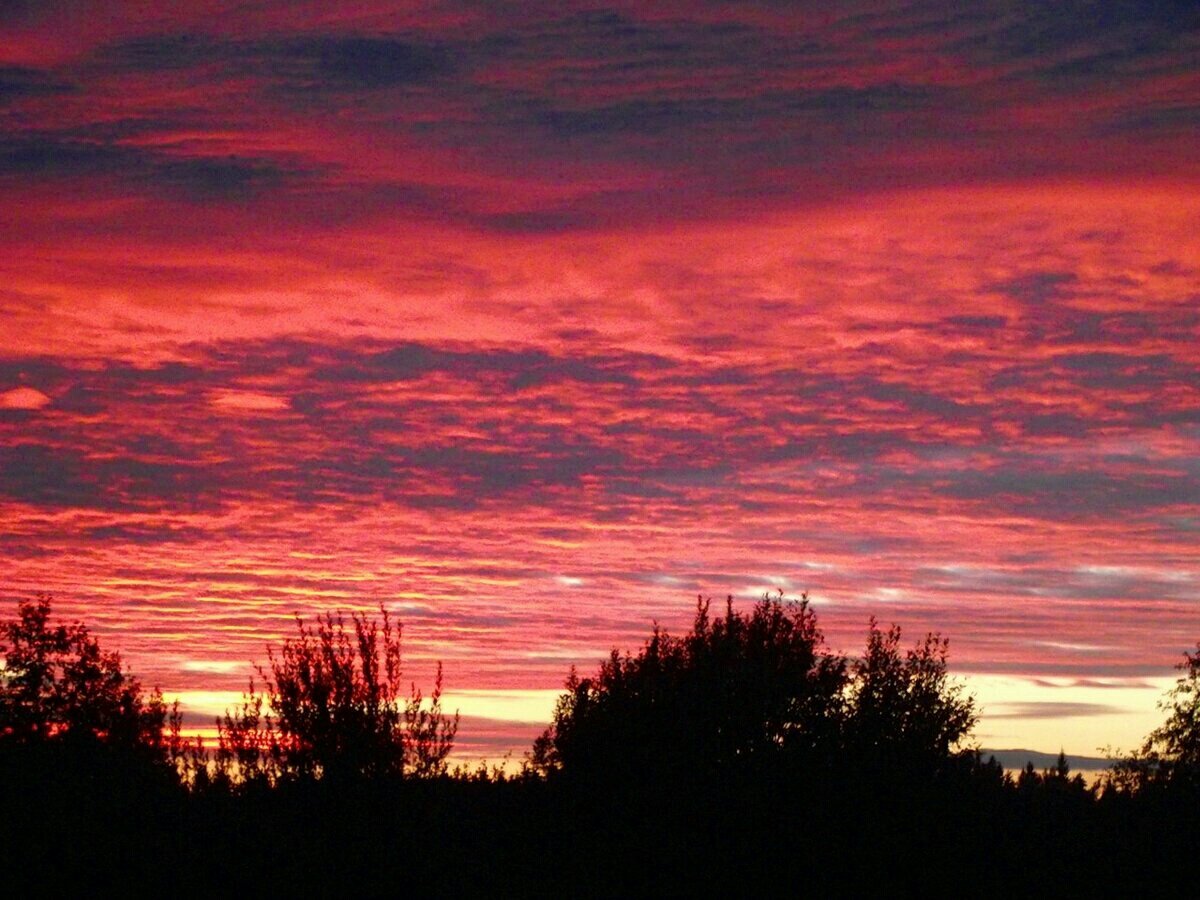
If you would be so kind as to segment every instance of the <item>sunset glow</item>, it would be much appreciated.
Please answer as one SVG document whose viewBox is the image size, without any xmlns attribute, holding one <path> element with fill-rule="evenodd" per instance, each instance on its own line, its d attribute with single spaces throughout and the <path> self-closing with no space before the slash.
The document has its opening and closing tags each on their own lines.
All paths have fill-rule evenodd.
<svg viewBox="0 0 1200 900">
<path fill-rule="evenodd" d="M 886 3 L 352 3 L 112 2 L 85 14 L 66 2 L 0 4 L 0 551 L 5 601 L 49 590 L 59 615 L 86 621 L 144 682 L 182 700 L 192 725 L 209 725 L 301 615 L 385 607 L 403 623 L 407 675 L 424 686 L 443 662 L 447 707 L 461 709 L 460 758 L 519 756 L 546 722 L 570 665 L 590 670 L 612 647 L 637 648 L 653 623 L 686 629 L 700 594 L 749 602 L 767 592 L 810 593 L 831 647 L 859 651 L 870 618 L 951 637 L 951 664 L 984 704 L 979 743 L 1094 755 L 1101 745 L 1132 747 L 1158 719 L 1153 705 L 1200 630 L 1200 8 L 1196 4 Z"/>
</svg>

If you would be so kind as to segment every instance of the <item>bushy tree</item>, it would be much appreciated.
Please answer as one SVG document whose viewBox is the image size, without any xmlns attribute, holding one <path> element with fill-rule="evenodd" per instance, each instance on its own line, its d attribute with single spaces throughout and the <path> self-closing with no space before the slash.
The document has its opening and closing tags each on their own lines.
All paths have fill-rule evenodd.
<svg viewBox="0 0 1200 900">
<path fill-rule="evenodd" d="M 827 650 L 806 596 L 798 603 L 784 603 L 781 597 L 764 597 L 747 615 L 735 612 L 730 598 L 724 617 L 709 618 L 709 604 L 701 600 L 690 632 L 678 639 L 657 628 L 637 655 L 613 652 L 594 676 L 581 677 L 572 669 L 549 729 L 537 739 L 529 760 L 536 771 L 600 772 L 606 769 L 656 775 L 724 771 L 768 761 L 831 766 L 865 764 L 927 769 L 947 762 L 977 720 L 973 702 L 947 675 L 947 641 L 931 634 L 909 652 L 900 651 L 900 629 L 880 630 L 872 619 L 865 656 L 855 662 Z"/>
<path fill-rule="evenodd" d="M 1173 687 L 1158 705 L 1167 715 L 1165 721 L 1148 735 L 1142 747 L 1129 756 L 1118 759 L 1106 777 L 1106 786 L 1120 790 L 1137 791 L 1152 787 L 1159 788 L 1200 790 L 1200 643 L 1195 652 L 1185 652 L 1184 659 L 1175 667 L 1182 672 Z"/>
<path fill-rule="evenodd" d="M 228 780 L 274 782 L 280 778 L 333 778 L 395 776 L 429 777 L 444 773 L 458 725 L 458 715 L 449 716 L 441 709 L 441 666 L 428 705 L 415 685 L 406 693 L 401 680 L 401 630 L 381 607 L 382 624 L 354 612 L 348 624 L 342 614 L 322 614 L 312 626 L 297 617 L 297 636 L 286 639 L 281 649 L 268 648 L 268 665 L 256 667 L 265 687 L 260 692 L 253 680 L 241 706 L 218 719 L 217 775 Z"/>
<path fill-rule="evenodd" d="M 1195 652 L 1188 652 L 1177 667 L 1182 673 L 1166 699 L 1159 706 L 1168 713 L 1167 720 L 1150 734 L 1147 744 L 1147 753 L 1153 753 L 1166 778 L 1187 783 L 1194 787 L 1200 786 L 1200 643 Z"/>
<path fill-rule="evenodd" d="M 911 650 L 901 651 L 901 630 L 897 625 L 884 632 L 871 617 L 865 655 L 854 663 L 845 743 L 858 757 L 889 765 L 924 767 L 946 761 L 978 720 L 973 699 L 964 695 L 962 686 L 951 682 L 947 669 L 948 640 L 930 633 Z"/>
<path fill-rule="evenodd" d="M 691 630 L 680 639 L 656 627 L 638 655 L 612 653 L 595 676 L 580 678 L 573 669 L 555 711 L 552 726 L 537 740 L 530 761 L 542 772 L 560 769 L 586 772 L 614 766 L 661 774 L 710 771 L 759 762 L 785 751 L 811 751 L 828 745 L 838 728 L 846 670 L 844 660 L 827 653 L 808 599 L 788 605 L 766 597 L 746 615 L 734 611 L 730 597 L 724 616 L 710 618 L 709 603 L 701 598 Z"/>
<path fill-rule="evenodd" d="M 0 653 L 3 657 L 3 668 L 0 672 L 0 740 L 17 744 L 101 744 L 114 749 L 145 752 L 157 757 L 163 753 L 167 708 L 157 690 L 145 696 L 138 680 L 122 668 L 119 653 L 104 651 L 83 624 L 50 624 L 51 598 L 43 594 L 36 599 L 20 601 L 17 618 L 0 623 Z"/>
</svg>

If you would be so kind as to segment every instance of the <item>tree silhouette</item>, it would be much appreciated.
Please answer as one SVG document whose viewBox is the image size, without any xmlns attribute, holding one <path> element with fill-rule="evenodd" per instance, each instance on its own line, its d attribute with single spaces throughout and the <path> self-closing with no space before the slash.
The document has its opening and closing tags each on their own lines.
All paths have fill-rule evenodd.
<svg viewBox="0 0 1200 900">
<path fill-rule="evenodd" d="M 1155 755 L 1159 769 L 1168 780 L 1185 783 L 1193 787 L 1200 787 L 1200 643 L 1195 652 L 1185 653 L 1185 659 L 1176 666 L 1183 672 L 1160 707 L 1169 713 L 1166 721 L 1149 735 L 1146 750 Z"/>
<path fill-rule="evenodd" d="M 1157 788 L 1200 790 L 1200 643 L 1195 652 L 1185 652 L 1184 659 L 1175 667 L 1182 672 L 1173 687 L 1159 704 L 1159 708 L 1168 714 L 1166 720 L 1148 735 L 1142 747 L 1129 756 L 1118 759 L 1106 777 L 1106 785 L 1120 790 L 1137 791 L 1152 787 Z"/>
<path fill-rule="evenodd" d="M 798 603 L 784 603 L 780 598 L 764 597 L 747 616 L 733 610 L 731 597 L 723 617 L 709 618 L 709 604 L 701 600 L 690 632 L 678 639 L 656 627 L 638 655 L 612 653 L 594 676 L 581 677 L 572 669 L 549 729 L 537 739 L 529 759 L 535 771 L 651 773 L 656 779 L 684 771 L 691 774 L 729 770 L 770 760 L 830 764 L 837 762 L 926 770 L 945 764 L 977 720 L 973 702 L 946 674 L 947 641 L 932 633 L 906 654 L 899 649 L 900 628 L 883 632 L 871 621 L 866 654 L 854 663 L 827 650 L 806 596 Z"/>
<path fill-rule="evenodd" d="M 333 779 L 390 776 L 432 777 L 444 773 L 458 725 L 458 715 L 450 716 L 441 710 L 441 666 L 428 705 L 414 684 L 406 697 L 401 680 L 401 632 L 381 606 L 382 624 L 352 612 L 349 625 L 340 613 L 319 615 L 314 626 L 296 617 L 298 633 L 277 650 L 268 647 L 268 665 L 256 667 L 265 688 L 260 692 L 253 680 L 240 707 L 218 718 L 217 774 L 226 780 Z"/>
<path fill-rule="evenodd" d="M 0 653 L 5 659 L 0 681 L 0 739 L 17 744 L 102 744 L 113 749 L 146 752 L 158 758 L 163 752 L 167 709 L 157 689 L 146 698 L 137 679 L 122 669 L 119 653 L 104 651 L 82 623 L 50 625 L 51 597 L 43 594 L 36 599 L 20 601 L 17 618 L 0 623 Z"/>
<path fill-rule="evenodd" d="M 530 762 L 541 773 L 563 770 L 581 773 L 619 770 L 633 777 L 649 774 L 659 777 L 718 770 L 753 763 L 787 749 L 817 745 L 836 731 L 845 672 L 844 662 L 823 651 L 823 639 L 806 599 L 789 605 L 764 597 L 747 616 L 734 611 L 730 597 L 724 617 L 709 618 L 709 602 L 700 598 L 691 631 L 679 639 L 656 627 L 638 655 L 612 653 L 594 677 L 580 678 L 573 668 L 557 705 L 551 727 L 535 742 Z"/>
<path fill-rule="evenodd" d="M 1070 771 L 1069 763 L 1064 751 L 1060 748 L 1060 752 L 1053 768 L 1045 773 L 1047 778 L 1055 778 L 1064 782 L 1068 778 Z"/>
<path fill-rule="evenodd" d="M 977 719 L 973 698 L 964 695 L 962 686 L 951 682 L 947 670 L 948 641 L 935 634 L 929 634 L 910 651 L 900 651 L 901 629 L 896 625 L 884 632 L 871 617 L 865 655 L 854 663 L 847 731 L 847 746 L 855 753 L 878 763 L 928 768 L 948 760 L 956 746 L 971 731 Z"/>
<path fill-rule="evenodd" d="M 589 678 L 573 674 L 531 761 L 551 778 L 503 778 L 479 769 L 472 775 L 416 781 L 443 772 L 458 720 L 441 712 L 440 676 L 429 704 L 400 681 L 400 629 L 386 617 L 323 615 L 271 650 L 239 706 L 221 718 L 217 756 L 204 759 L 192 744 L 193 767 L 180 766 L 179 716 L 162 736 L 166 709 L 79 625 L 52 625 L 48 598 L 22 603 L 17 619 L 0 624 L 0 845 L 12 885 L 27 871 L 48 894 L 143 884 L 169 890 L 184 870 L 197 890 L 223 890 L 252 870 L 269 872 L 282 891 L 379 894 L 394 889 L 395 872 L 436 872 L 445 893 L 568 895 L 635 891 L 662 894 L 775 892 L 868 893 L 883 885 L 901 894 L 970 890 L 979 896 L 1170 894 L 1194 883 L 1195 772 L 1200 650 L 1188 654 L 1176 686 L 1161 704 L 1169 715 L 1136 756 L 1141 790 L 1095 793 L 1070 771 L 1065 755 L 1043 773 L 1030 765 L 1015 779 L 976 752 L 955 753 L 974 720 L 974 704 L 946 675 L 946 642 L 933 634 L 905 651 L 899 629 L 871 625 L 862 659 L 828 652 L 808 602 L 786 603 L 779 597 L 715 617 L 701 600 L 689 632 L 676 638 L 656 627 L 638 653 L 613 655 Z M 184 792 L 164 759 L 199 789 Z"/>
</svg>

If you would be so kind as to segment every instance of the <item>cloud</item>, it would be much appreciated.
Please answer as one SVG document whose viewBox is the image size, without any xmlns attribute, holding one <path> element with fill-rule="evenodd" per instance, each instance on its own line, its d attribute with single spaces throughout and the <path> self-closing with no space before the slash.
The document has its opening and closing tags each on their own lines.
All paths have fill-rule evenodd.
<svg viewBox="0 0 1200 900">
<path fill-rule="evenodd" d="M 315 78 L 310 86 L 352 90 L 363 89 L 370 90 L 425 83 L 453 72 L 455 67 L 451 55 L 441 48 L 390 37 L 374 36 L 328 36 L 309 42 L 297 43 L 291 52 L 313 66 Z"/>
<path fill-rule="evenodd" d="M 1182 135 L 1194 131 L 1200 124 L 1200 104 L 1181 102 L 1175 104 L 1130 110 L 1122 113 L 1097 129 L 1101 134 L 1142 133 L 1162 133 Z"/>
<path fill-rule="evenodd" d="M 275 160 L 237 158 L 183 157 L 173 158 L 166 155 L 149 160 L 141 179 L 155 190 L 195 202 L 226 200 L 244 200 L 261 193 L 277 189 L 302 175 L 298 170 L 290 170 Z"/>
<path fill-rule="evenodd" d="M 182 509 L 201 510 L 212 509 L 219 494 L 221 480 L 218 466 L 210 467 L 177 460 L 161 461 L 133 458 L 96 458 L 79 449 L 54 447 L 25 442 L 0 446 L 0 497 L 50 509 L 84 508 L 108 511 Z"/>
<path fill-rule="evenodd" d="M 1004 327 L 1009 322 L 1005 316 L 995 316 L 981 315 L 975 316 L 967 315 L 945 317 L 942 321 L 950 325 L 971 330 L 990 330 Z"/>
<path fill-rule="evenodd" d="M 465 378 L 501 377 L 513 391 L 563 381 L 587 383 L 612 383 L 630 385 L 637 379 L 621 369 L 621 359 L 577 360 L 555 356 L 541 350 L 480 349 L 476 350 L 452 349 L 413 343 L 408 343 L 355 356 L 345 355 L 339 364 L 319 369 L 315 374 L 318 379 L 340 382 L 379 382 L 416 380 L 434 373 L 446 373 Z"/>
<path fill-rule="evenodd" d="M 302 178 L 303 173 L 276 160 L 230 156 L 224 157 L 202 156 L 146 150 L 117 143 L 74 139 L 69 136 L 49 134 L 0 138 L 0 177 L 66 178 L 99 177 L 116 179 L 132 189 L 174 199 L 200 203 L 214 201 L 245 200 Z"/>
<path fill-rule="evenodd" d="M 262 88 L 280 88 L 300 92 L 368 92 L 424 84 L 453 75 L 457 68 L 454 56 L 442 45 L 429 43 L 416 36 L 384 34 L 331 32 L 311 34 L 267 34 L 231 39 L 196 33 L 169 33 L 144 36 L 98 49 L 91 63 L 99 71 L 147 74 L 161 74 L 214 66 L 225 78 L 257 78 Z"/>
<path fill-rule="evenodd" d="M 212 405 L 222 409 L 227 409 L 248 412 L 271 412 L 289 409 L 289 403 L 287 398 L 257 392 L 220 390 L 216 392 L 210 401 Z"/>
<path fill-rule="evenodd" d="M 1034 683 L 1041 687 L 1062 688 L 1078 688 L 1123 689 L 1150 689 L 1154 686 L 1143 679 L 1091 679 L 1083 678 L 1069 681 L 1065 683 L 1055 682 L 1042 679 L 1034 679 Z"/>
<path fill-rule="evenodd" d="M 35 388 L 24 386 L 20 386 L 0 393 L 0 409 L 11 410 L 37 410 L 49 405 L 52 401 L 48 396 Z"/>
<path fill-rule="evenodd" d="M 209 536 L 210 532 L 200 527 L 168 523 L 129 522 L 120 524 L 99 525 L 86 529 L 82 536 L 87 540 L 100 544 L 111 543 L 137 545 L 145 545 L 165 543 L 178 543 L 189 544 L 198 542 Z"/>
<path fill-rule="evenodd" d="M 1023 274 L 1010 279 L 985 285 L 983 289 L 1000 293 L 1027 304 L 1042 304 L 1060 297 L 1068 287 L 1077 281 L 1076 273 L 1060 271 L 1042 271 Z"/>
<path fill-rule="evenodd" d="M 143 35 L 132 39 L 119 41 L 99 49 L 94 54 L 92 65 L 102 69 L 115 69 L 138 73 L 148 73 L 187 69 L 215 62 L 230 63 L 235 56 L 235 44 L 218 40 L 209 35 L 193 33 Z"/>
<path fill-rule="evenodd" d="M 987 717 L 996 719 L 1017 718 L 1054 719 L 1108 715 L 1113 715 L 1125 712 L 1124 708 L 1106 704 L 1079 702 L 1046 702 L 998 703 L 988 710 Z"/>
<path fill-rule="evenodd" d="M 120 169 L 133 160 L 139 158 L 138 154 L 114 146 L 36 136 L 24 137 L 11 136 L 0 139 L 0 175 L 59 175 L 110 174 Z"/>
<path fill-rule="evenodd" d="M 16 103 L 28 98 L 36 98 L 56 95 L 71 90 L 70 86 L 59 81 L 47 73 L 37 69 L 19 66 L 0 66 L 0 106 Z"/>
<path fill-rule="evenodd" d="M 1150 59 L 1161 65 L 1171 52 L 1182 53 L 1186 47 L 1186 35 L 1200 27 L 1200 15 L 1188 0 L 1154 0 L 1132 4 L 1112 4 L 1097 0 L 1089 0 L 1072 6 L 1052 7 L 1034 3 L 1024 3 L 1008 8 L 1010 15 L 995 17 L 993 26 L 975 38 L 963 41 L 961 46 L 988 60 L 1028 62 L 1041 77 L 1051 79 L 1075 75 L 1086 75 L 1098 78 L 1129 70 Z"/>
<path fill-rule="evenodd" d="M 475 5 L 168 4 L 148 17 L 115 0 L 112 15 L 80 17 L 70 3 L 1 4 L 7 61 L 0 70 L 0 204 L 20 213 L 0 220 L 0 347 L 0 462 L 0 540 L 14 594 L 54 588 L 75 615 L 112 636 L 147 682 L 242 687 L 233 673 L 181 671 L 180 660 L 247 661 L 291 626 L 290 613 L 391 604 L 411 620 L 411 663 L 446 659 L 448 685 L 558 686 L 571 654 L 584 666 L 605 646 L 638 647 L 652 621 L 686 629 L 697 593 L 751 595 L 766 583 L 813 587 L 831 643 L 854 649 L 879 603 L 911 634 L 941 628 L 963 668 L 1079 679 L 1162 677 L 1196 628 L 1197 426 L 1196 141 L 1192 140 L 1191 12 L 1168 2 L 1148 8 L 1018 3 L 751 4 Z"/>
<path fill-rule="evenodd" d="M 1012 509 L 1038 508 L 1065 517 L 1106 517 L 1142 511 L 1159 506 L 1200 503 L 1200 481 L 1189 470 L 1176 468 L 1157 472 L 1127 473 L 1117 482 L 1108 471 L 1054 470 L 1023 470 L 1013 467 L 980 472 L 960 472 L 952 475 L 934 489 L 956 498 L 988 501 Z"/>
</svg>

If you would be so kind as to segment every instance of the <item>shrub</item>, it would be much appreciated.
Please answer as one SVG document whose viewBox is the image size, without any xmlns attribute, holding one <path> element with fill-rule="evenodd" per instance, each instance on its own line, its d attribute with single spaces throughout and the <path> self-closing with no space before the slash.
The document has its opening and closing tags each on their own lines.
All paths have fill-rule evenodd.
<svg viewBox="0 0 1200 900">
<path fill-rule="evenodd" d="M 415 684 L 405 696 L 401 680 L 401 630 L 381 607 L 382 624 L 354 612 L 348 625 L 342 614 L 319 616 L 313 626 L 296 617 L 298 635 L 287 639 L 279 651 L 268 648 L 268 667 L 256 667 L 265 687 L 260 693 L 253 680 L 241 706 L 218 719 L 217 775 L 231 781 L 332 778 L 336 779 L 390 776 L 429 777 L 443 774 L 458 726 L 458 715 L 450 716 L 441 710 L 441 665 L 427 706 Z"/>
</svg>

